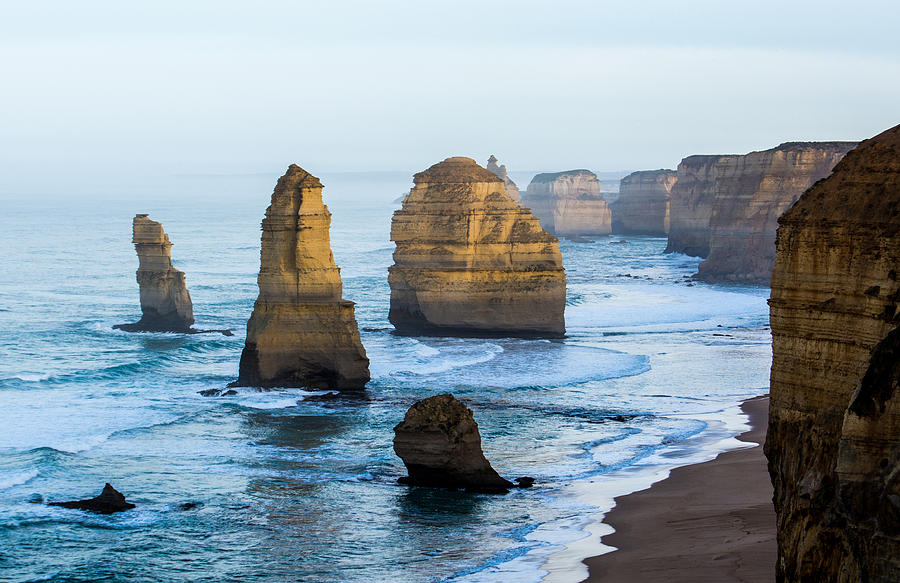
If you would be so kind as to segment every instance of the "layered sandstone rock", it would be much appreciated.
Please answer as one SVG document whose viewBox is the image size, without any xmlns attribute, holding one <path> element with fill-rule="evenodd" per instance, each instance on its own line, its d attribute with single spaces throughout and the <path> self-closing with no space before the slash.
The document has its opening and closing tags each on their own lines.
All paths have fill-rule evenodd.
<svg viewBox="0 0 900 583">
<path fill-rule="evenodd" d="M 556 337 L 564 335 L 565 277 L 557 239 L 543 230 L 529 210 L 517 205 L 507 194 L 502 180 L 470 159 L 458 157 L 447 159 L 414 176 L 414 187 L 393 216 L 391 238 L 395 243 L 394 264 L 389 271 L 391 294 L 390 321 L 402 334 L 501 335 Z"/>
<path fill-rule="evenodd" d="M 666 253 L 681 253 L 705 258 L 709 252 L 709 226 L 715 196 L 716 172 L 717 163 L 725 156 L 707 155 L 694 155 L 683 159 L 677 169 L 676 181 L 670 192 L 669 231 Z"/>
<path fill-rule="evenodd" d="M 610 205 L 612 216 L 612 232 L 619 234 L 635 234 L 665 237 L 669 231 L 669 216 L 670 194 L 677 178 L 676 170 L 659 170 L 634 172 L 621 180 L 618 199 Z"/>
<path fill-rule="evenodd" d="M 610 209 L 602 193 L 602 185 L 593 172 L 582 169 L 555 173 L 545 173 L 536 175 L 528 186 L 522 200 L 522 204 L 530 209 L 548 232 L 565 237 L 584 236 L 602 236 L 610 234 L 612 218 Z"/>
<path fill-rule="evenodd" d="M 900 329 L 900 131 L 900 125 L 861 144 L 838 163 L 830 177 L 809 189 L 779 221 L 770 305 L 773 340 L 770 423 L 765 449 L 775 490 L 779 548 L 778 581 L 900 581 Z"/>
<path fill-rule="evenodd" d="M 506 166 L 497 164 L 498 160 L 495 156 L 491 155 L 487 163 L 486 169 L 501 178 L 504 182 L 506 192 L 510 197 L 513 200 L 518 203 L 521 202 L 521 198 L 519 190 L 517 186 L 509 177 L 507 171 Z"/>
<path fill-rule="evenodd" d="M 775 148 L 739 156 L 721 157 L 716 166 L 715 195 L 709 225 L 709 253 L 706 260 L 700 264 L 697 278 L 706 281 L 726 281 L 756 284 L 768 284 L 775 257 L 775 235 L 778 218 L 814 183 L 830 174 L 833 167 L 857 143 L 849 142 L 795 142 L 782 144 Z"/>
<path fill-rule="evenodd" d="M 171 250 L 172 244 L 160 223 L 149 219 L 147 214 L 137 214 L 133 220 L 133 241 L 139 260 L 139 267 L 136 273 L 139 286 L 142 317 L 137 323 L 117 325 L 113 327 L 131 332 L 192 332 L 191 327 L 194 322 L 191 298 L 186 286 L 184 273 L 174 268 L 171 262 Z"/>
<path fill-rule="evenodd" d="M 403 421 L 395 427 L 394 450 L 403 461 L 408 471 L 408 477 L 400 479 L 401 483 L 416 486 L 451 488 L 466 488 L 472 490 L 492 492 L 504 492 L 515 485 L 504 479 L 494 470 L 482 452 L 480 434 L 471 410 L 451 394 L 442 394 L 416 402 L 407 412 Z"/>
<path fill-rule="evenodd" d="M 277 386 L 352 389 L 362 389 L 369 379 L 368 360 L 361 342 L 352 302 L 342 299 L 342 281 L 331 251 L 329 233 L 331 214 L 323 202 L 321 181 L 296 165 L 291 165 L 286 174 L 279 179 L 262 223 L 261 265 L 258 280 L 260 292 L 248 324 L 246 343 L 240 361 L 239 378 L 232 386 L 272 387 Z"/>
</svg>

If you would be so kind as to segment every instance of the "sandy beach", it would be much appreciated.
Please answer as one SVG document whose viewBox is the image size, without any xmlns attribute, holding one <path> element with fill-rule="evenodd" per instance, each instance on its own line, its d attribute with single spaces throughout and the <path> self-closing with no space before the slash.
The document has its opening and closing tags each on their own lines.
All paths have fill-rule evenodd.
<svg viewBox="0 0 900 583">
<path fill-rule="evenodd" d="M 772 490 L 761 445 L 764 441 L 768 415 L 768 396 L 743 402 L 742 409 L 750 418 L 751 429 L 737 438 L 759 446 L 722 453 L 713 461 L 674 469 L 669 477 L 648 489 L 617 498 L 615 508 L 608 513 L 604 521 L 615 528 L 615 532 L 602 538 L 602 542 L 619 550 L 586 559 L 590 575 L 586 582 L 644 582 L 663 581 L 720 582 L 725 581 L 774 582 L 776 557 L 775 514 L 772 505 Z"/>
</svg>

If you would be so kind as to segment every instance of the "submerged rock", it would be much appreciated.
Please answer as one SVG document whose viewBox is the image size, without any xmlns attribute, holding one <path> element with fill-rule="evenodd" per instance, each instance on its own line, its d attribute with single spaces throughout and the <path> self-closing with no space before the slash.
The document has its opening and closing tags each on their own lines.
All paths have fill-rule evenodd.
<svg viewBox="0 0 900 583">
<path fill-rule="evenodd" d="M 612 233 L 617 234 L 634 234 L 664 237 L 669 233 L 670 192 L 676 181 L 677 173 L 672 170 L 662 170 L 639 171 L 628 175 L 621 180 L 618 199 L 610 205 L 612 216 Z"/>
<path fill-rule="evenodd" d="M 561 237 L 572 237 L 581 235 L 604 236 L 610 234 L 612 223 L 611 211 L 603 193 L 602 184 L 594 173 L 583 169 L 554 173 L 544 173 L 536 175 L 528 186 L 522 200 L 522 204 L 530 209 L 547 231 Z"/>
<path fill-rule="evenodd" d="M 135 508 L 134 504 L 126 502 L 125 496 L 116 490 L 107 482 L 99 496 L 93 498 L 75 501 L 57 502 L 52 502 L 48 505 L 55 506 L 84 510 L 100 514 L 111 514 Z"/>
<path fill-rule="evenodd" d="M 391 238 L 395 243 L 394 264 L 389 271 L 391 294 L 389 321 L 403 334 L 560 337 L 564 334 L 565 276 L 557 239 L 543 230 L 530 211 L 516 204 L 507 194 L 502 180 L 469 158 L 456 157 L 447 159 L 415 175 L 413 188 L 393 216 Z"/>
<path fill-rule="evenodd" d="M 399 480 L 406 485 L 448 488 L 464 488 L 475 491 L 488 492 L 504 492 L 516 486 L 503 478 L 494 470 L 482 452 L 480 434 L 471 410 L 451 394 L 441 394 L 414 403 L 407 412 L 404 421 L 395 427 L 394 450 L 407 467 L 409 477 Z"/>
<path fill-rule="evenodd" d="M 231 386 L 276 387 L 303 387 L 337 389 L 363 389 L 370 378 L 366 353 L 360 339 L 353 302 L 342 299 L 342 281 L 331 251 L 329 232 L 331 216 L 322 199 L 323 184 L 318 179 L 293 163 L 276 185 L 262 225 L 261 265 L 258 280 L 260 292 L 247 327 L 247 336 L 239 367 L 239 378 Z"/>
<path fill-rule="evenodd" d="M 773 344 L 770 419 L 765 448 L 774 488 L 778 544 L 777 580 L 849 582 L 900 581 L 900 342 L 900 129 L 900 125 L 860 144 L 838 163 L 831 176 L 811 187 L 779 221 L 770 303 Z"/>
<path fill-rule="evenodd" d="M 486 169 L 496 175 L 504 181 L 506 192 L 510 197 L 513 200 L 517 203 L 521 203 L 521 198 L 519 190 L 516 184 L 509 178 L 506 166 L 497 164 L 498 160 L 495 156 L 491 155 L 487 163 Z"/>
</svg>

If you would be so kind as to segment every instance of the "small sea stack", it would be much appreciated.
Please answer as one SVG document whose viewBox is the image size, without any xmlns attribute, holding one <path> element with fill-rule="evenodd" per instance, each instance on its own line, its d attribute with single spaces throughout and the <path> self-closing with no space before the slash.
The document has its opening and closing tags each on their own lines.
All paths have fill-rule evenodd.
<svg viewBox="0 0 900 583">
<path fill-rule="evenodd" d="M 557 239 L 545 231 L 529 210 L 518 205 L 508 195 L 503 180 L 469 158 L 455 157 L 445 160 L 414 176 L 415 185 L 393 216 L 390 240 L 395 241 L 394 264 L 388 271 L 391 294 L 389 319 L 399 333 L 411 335 L 560 337 L 565 333 L 564 317 L 566 281 Z"/>
<path fill-rule="evenodd" d="M 331 214 L 322 199 L 323 186 L 319 179 L 293 163 L 278 181 L 262 224 L 261 262 L 258 283 L 260 292 L 247 326 L 247 335 L 239 366 L 239 378 L 230 386 L 271 387 L 300 387 L 351 390 L 363 389 L 369 380 L 369 362 L 360 338 L 353 302 L 342 299 L 342 280 L 331 250 L 329 233 Z"/>
<path fill-rule="evenodd" d="M 137 506 L 126 501 L 125 496 L 116 490 L 108 483 L 106 483 L 100 495 L 93 498 L 75 501 L 57 502 L 51 502 L 47 505 L 75 509 L 84 510 L 99 514 L 111 514 L 128 510 Z"/>
<path fill-rule="evenodd" d="M 137 214 L 133 220 L 133 240 L 139 260 L 139 267 L 136 273 L 139 286 L 142 317 L 138 322 L 113 326 L 128 332 L 169 332 L 192 333 L 191 327 L 194 322 L 191 298 L 186 286 L 184 273 L 174 268 L 171 261 L 171 243 L 161 224 L 148 218 L 148 214 Z"/>
<path fill-rule="evenodd" d="M 560 172 L 536 174 L 528 186 L 522 198 L 522 205 L 528 207 L 538 218 L 542 226 L 549 232 L 561 237 L 596 236 L 605 236 L 611 234 L 612 222 L 611 211 L 602 191 L 602 184 L 593 172 L 583 169 Z"/>
<path fill-rule="evenodd" d="M 498 176 L 504 181 L 506 192 L 510 197 L 513 200 L 517 203 L 521 203 L 521 196 L 517 185 L 508 176 L 506 165 L 498 165 L 498 159 L 493 155 L 491 155 L 487 162 L 486 169 Z"/>
<path fill-rule="evenodd" d="M 491 493 L 501 493 L 518 486 L 498 475 L 482 452 L 480 433 L 471 410 L 451 394 L 441 394 L 418 401 L 409 408 L 403 421 L 395 427 L 394 450 L 404 463 L 409 475 L 399 481 L 405 485 L 458 489 Z M 532 479 L 524 479 L 526 483 L 520 482 L 523 488 L 531 485 Z"/>
</svg>

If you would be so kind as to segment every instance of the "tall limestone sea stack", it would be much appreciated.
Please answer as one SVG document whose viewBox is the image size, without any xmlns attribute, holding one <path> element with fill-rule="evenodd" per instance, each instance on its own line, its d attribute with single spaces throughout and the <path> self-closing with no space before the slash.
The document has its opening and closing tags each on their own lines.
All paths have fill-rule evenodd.
<svg viewBox="0 0 900 583">
<path fill-rule="evenodd" d="M 900 125 L 860 144 L 837 164 L 832 175 L 809 189 L 779 221 L 770 305 L 773 340 L 770 421 L 765 449 L 775 490 L 779 552 L 777 581 L 882 582 L 900 580 L 900 329 L 900 129 Z"/>
<path fill-rule="evenodd" d="M 555 173 L 544 173 L 536 175 L 528 186 L 522 200 L 522 204 L 530 209 L 547 231 L 561 237 L 588 236 L 604 236 L 610 234 L 612 221 L 611 211 L 602 193 L 602 186 L 596 175 L 588 170 L 581 169 Z"/>
<path fill-rule="evenodd" d="M 706 257 L 709 252 L 709 225 L 713 207 L 718 163 L 725 156 L 707 155 L 694 155 L 683 159 L 677 168 L 677 179 L 671 190 L 670 197 L 670 223 L 666 253 L 681 253 L 693 256 Z"/>
<path fill-rule="evenodd" d="M 629 234 L 648 235 L 662 237 L 669 233 L 670 192 L 677 179 L 676 170 L 656 170 L 635 172 L 623 178 L 620 183 L 619 197 L 614 203 L 610 204 L 612 216 L 612 232 L 616 234 Z"/>
<path fill-rule="evenodd" d="M 495 156 L 491 155 L 487 163 L 486 169 L 490 171 L 499 177 L 504 181 L 506 192 L 510 197 L 513 200 L 517 203 L 521 203 L 521 198 L 519 190 L 516 184 L 509 178 L 506 166 L 497 164 L 498 160 Z"/>
<path fill-rule="evenodd" d="M 114 328 L 130 332 L 172 332 L 191 333 L 194 321 L 191 297 L 186 287 L 184 273 L 174 268 L 171 261 L 171 243 L 161 224 L 148 218 L 148 214 L 137 214 L 133 220 L 133 241 L 139 260 L 139 267 L 136 274 L 139 287 L 142 318 L 136 323 L 116 325 Z"/>
<path fill-rule="evenodd" d="M 564 317 L 566 281 L 557 239 L 543 230 L 529 210 L 518 205 L 508 196 L 502 179 L 483 168 L 470 158 L 454 157 L 445 160 L 414 176 L 415 185 L 393 216 L 391 238 L 395 243 L 394 264 L 389 271 L 391 298 L 389 319 L 399 332 L 409 334 L 486 335 L 560 337 L 565 333 Z"/>
<path fill-rule="evenodd" d="M 247 327 L 246 343 L 240 359 L 239 378 L 232 386 L 273 387 L 277 386 L 340 389 L 362 389 L 369 380 L 368 360 L 360 338 L 352 302 L 342 299 L 342 281 L 331 251 L 329 233 L 331 214 L 322 199 L 323 186 L 319 179 L 293 163 L 278 181 L 262 224 L 261 264 L 258 282 L 260 292 Z"/>
</svg>

